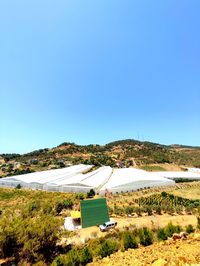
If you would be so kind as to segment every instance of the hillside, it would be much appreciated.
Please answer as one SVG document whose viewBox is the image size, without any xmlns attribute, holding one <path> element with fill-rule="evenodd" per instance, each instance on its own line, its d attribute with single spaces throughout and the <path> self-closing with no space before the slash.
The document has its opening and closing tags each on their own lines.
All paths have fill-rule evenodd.
<svg viewBox="0 0 200 266">
<path fill-rule="evenodd" d="M 177 265 L 181 266 L 186 265 L 199 265 L 200 257 L 199 244 L 200 246 L 200 234 L 196 233 L 194 236 L 190 236 L 187 240 L 179 240 L 175 241 L 171 240 L 168 240 L 164 242 L 155 243 L 151 246 L 147 247 L 142 247 L 138 249 L 134 250 L 135 249 L 130 249 L 124 252 L 119 251 L 111 256 L 90 264 L 88 265 L 95 266 L 118 266 L 125 265 L 123 266 L 133 265 L 137 266 L 146 265 L 162 266 L 171 265 Z"/>
<path fill-rule="evenodd" d="M 121 140 L 109 143 L 105 145 L 79 145 L 72 143 L 65 142 L 51 149 L 46 148 L 37 150 L 23 155 L 12 153 L 14 154 L 0 154 L 0 176 L 4 176 L 16 174 L 21 174 L 35 171 L 58 168 L 74 164 L 82 163 L 87 164 L 92 164 L 96 166 L 107 165 L 114 167 L 124 167 L 122 166 L 130 167 L 132 166 L 154 171 L 158 170 L 180 170 L 187 166 L 194 167 L 200 167 L 200 147 L 195 147 L 180 145 L 163 145 L 155 143 L 138 141 L 136 140 L 129 139 L 127 140 Z"/>
<path fill-rule="evenodd" d="M 97 226 L 80 229 L 73 232 L 65 231 L 62 226 L 66 217 L 70 216 L 71 210 L 76 211 L 80 208 L 79 200 L 88 197 L 83 193 L 55 193 L 37 190 L 0 188 L 0 228 L 4 228 L 0 232 L 0 264 L 5 265 L 40 265 L 45 266 L 49 265 L 56 266 L 64 265 L 68 266 L 77 265 L 104 265 L 155 265 L 159 266 L 170 265 L 197 265 L 200 261 L 200 252 L 199 248 L 200 240 L 200 217 L 198 218 L 200 211 L 200 199 L 199 194 L 200 182 L 179 184 L 175 186 L 166 188 L 165 194 L 162 188 L 148 189 L 131 193 L 110 195 L 109 200 L 109 213 L 112 218 L 117 221 L 117 227 L 107 232 L 101 232 Z M 172 240 L 173 233 L 178 234 L 182 231 L 187 231 L 190 235 L 179 240 Z M 147 200 L 151 198 L 155 199 L 154 202 Z M 156 204 L 162 208 L 155 209 Z M 112 211 L 112 203 L 116 204 Z M 196 200 L 190 200 L 191 195 Z M 126 212 L 121 213 L 122 207 Z"/>
</svg>

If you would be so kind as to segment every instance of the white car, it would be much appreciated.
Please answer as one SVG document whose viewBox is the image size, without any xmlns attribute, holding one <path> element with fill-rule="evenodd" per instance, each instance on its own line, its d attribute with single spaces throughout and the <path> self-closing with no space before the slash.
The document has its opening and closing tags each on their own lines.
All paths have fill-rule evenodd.
<svg viewBox="0 0 200 266">
<path fill-rule="evenodd" d="M 113 220 L 110 220 L 110 221 L 103 223 L 105 224 L 99 225 L 100 230 L 103 232 L 107 231 L 112 228 L 116 228 L 115 227 L 117 224 L 118 223 Z"/>
</svg>

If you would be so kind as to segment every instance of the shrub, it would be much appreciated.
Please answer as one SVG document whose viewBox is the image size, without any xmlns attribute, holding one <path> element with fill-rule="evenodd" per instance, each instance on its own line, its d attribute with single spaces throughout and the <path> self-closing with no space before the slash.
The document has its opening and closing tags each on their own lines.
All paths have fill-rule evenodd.
<svg viewBox="0 0 200 266">
<path fill-rule="evenodd" d="M 137 207 L 135 211 L 138 216 L 141 216 L 142 214 L 142 210 L 139 206 L 138 209 Z"/>
<path fill-rule="evenodd" d="M 70 250 L 67 254 L 67 255 L 60 256 L 55 259 L 51 265 L 54 266 L 76 266 L 80 265 L 78 255 L 78 251 L 77 249 L 74 249 Z"/>
<path fill-rule="evenodd" d="M 120 207 L 115 204 L 114 207 L 113 211 L 115 215 L 122 215 L 124 210 Z"/>
<path fill-rule="evenodd" d="M 21 184 L 19 184 L 14 188 L 17 189 L 21 189 Z"/>
<path fill-rule="evenodd" d="M 176 206 L 175 211 L 177 212 L 175 213 L 182 214 L 183 211 L 183 207 L 181 206 Z"/>
<path fill-rule="evenodd" d="M 166 236 L 169 237 L 173 237 L 171 236 L 175 233 L 180 233 L 181 231 L 181 227 L 178 225 L 173 225 L 171 222 L 164 228 Z"/>
<path fill-rule="evenodd" d="M 186 213 L 191 215 L 192 214 L 193 206 L 194 205 L 189 204 L 191 205 L 188 205 L 185 209 Z"/>
<path fill-rule="evenodd" d="M 138 246 L 137 242 L 135 238 L 130 232 L 127 231 L 123 233 L 122 236 L 122 241 L 123 249 L 126 250 L 129 248 L 133 248 L 132 249 L 139 247 Z"/>
<path fill-rule="evenodd" d="M 51 266 L 63 266 L 67 264 L 64 264 L 65 262 L 65 256 L 61 255 L 57 257 L 56 257 L 52 263 Z"/>
<path fill-rule="evenodd" d="M 151 206 L 147 206 L 146 208 L 146 212 L 147 212 L 149 216 L 151 216 L 153 212 L 152 209 L 152 207 Z"/>
<path fill-rule="evenodd" d="M 167 205 L 166 208 L 166 212 L 171 215 L 173 214 L 175 210 L 174 210 L 173 206 Z"/>
<path fill-rule="evenodd" d="M 118 250 L 118 243 L 116 241 L 111 239 L 108 239 L 106 240 L 101 244 L 100 253 L 99 255 L 103 258 L 104 257 L 106 257 L 112 254 Z"/>
<path fill-rule="evenodd" d="M 147 246 L 152 244 L 153 242 L 153 235 L 151 230 L 146 227 L 143 227 L 143 229 L 140 229 L 139 232 L 140 243 L 144 246 Z"/>
<path fill-rule="evenodd" d="M 161 206 L 157 205 L 156 204 L 155 210 L 157 214 L 161 215 L 162 213 L 162 211 Z"/>
<path fill-rule="evenodd" d="M 85 199 L 86 197 L 87 196 L 83 193 L 77 193 L 75 197 L 76 199 L 81 200 Z"/>
<path fill-rule="evenodd" d="M 94 239 L 90 239 L 89 243 L 88 244 L 89 249 L 93 257 L 95 257 L 99 256 L 101 247 L 100 239 L 98 238 Z"/>
<path fill-rule="evenodd" d="M 81 249 L 79 253 L 79 257 L 81 265 L 85 265 L 90 262 L 92 261 L 92 255 L 89 249 L 87 248 L 89 247 L 84 247 L 86 248 Z"/>
<path fill-rule="evenodd" d="M 62 202 L 57 202 L 55 206 L 55 210 L 56 214 L 60 214 L 60 212 L 64 209 L 72 209 L 73 205 L 73 203 L 71 199 L 66 199 Z"/>
<path fill-rule="evenodd" d="M 197 219 L 197 229 L 200 229 L 200 216 L 198 216 Z"/>
<path fill-rule="evenodd" d="M 127 215 L 132 214 L 133 211 L 133 207 L 129 206 L 126 206 L 124 210 Z"/>
<path fill-rule="evenodd" d="M 18 244 L 17 243 L 17 239 L 16 224 L 15 219 L 10 218 L 9 220 L 7 216 L 0 221 L 0 257 L 9 257 L 14 255 L 17 249 Z"/>
<path fill-rule="evenodd" d="M 89 247 L 84 247 L 86 248 L 80 249 L 75 248 L 71 250 L 65 255 L 58 256 L 53 262 L 51 265 L 52 266 L 79 266 L 79 265 L 83 266 L 92 261 L 92 256 L 88 248 Z"/>
<path fill-rule="evenodd" d="M 95 196 L 95 192 L 94 189 L 90 189 L 89 193 L 88 191 L 87 193 L 87 197 L 90 198 Z"/>
<path fill-rule="evenodd" d="M 63 208 L 67 208 L 65 209 L 70 208 L 70 210 L 73 206 L 73 203 L 71 199 L 66 199 L 64 200 L 62 206 L 63 204 Z"/>
<path fill-rule="evenodd" d="M 186 232 L 189 234 L 195 231 L 195 230 L 191 224 L 189 224 L 186 228 Z"/>
<path fill-rule="evenodd" d="M 28 212 L 31 213 L 32 212 L 40 209 L 40 205 L 38 201 L 35 201 L 31 202 L 28 206 Z"/>
<path fill-rule="evenodd" d="M 63 209 L 63 203 L 59 202 L 57 202 L 55 206 L 55 210 L 56 214 L 60 214 L 60 213 Z"/>
<path fill-rule="evenodd" d="M 47 203 L 43 205 L 42 210 L 43 208 L 43 212 L 44 214 L 48 214 L 52 213 L 53 208 L 52 207 L 49 203 Z"/>
<path fill-rule="evenodd" d="M 166 196 L 167 198 L 167 192 L 163 191 L 162 193 L 161 191 L 161 196 L 165 198 Z"/>
<path fill-rule="evenodd" d="M 114 209 L 112 207 L 108 206 L 109 213 L 111 216 L 114 212 Z"/>
<path fill-rule="evenodd" d="M 167 240 L 168 237 L 167 236 L 165 232 L 164 228 L 159 228 L 157 231 L 157 236 L 158 240 Z"/>
</svg>

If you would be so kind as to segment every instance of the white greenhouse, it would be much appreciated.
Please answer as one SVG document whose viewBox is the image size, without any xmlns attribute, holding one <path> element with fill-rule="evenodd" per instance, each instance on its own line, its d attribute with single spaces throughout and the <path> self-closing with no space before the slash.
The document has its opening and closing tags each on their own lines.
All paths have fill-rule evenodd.
<svg viewBox="0 0 200 266">
<path fill-rule="evenodd" d="M 183 178 L 196 180 L 200 180 L 200 174 L 192 172 L 149 172 L 134 168 L 129 168 L 113 169 L 107 165 L 94 170 L 92 165 L 86 165 L 80 164 L 60 169 L 37 172 L 21 175 L 8 177 L 0 179 L 0 186 L 11 187 L 15 187 L 20 184 L 23 187 L 33 189 L 37 189 L 49 191 L 68 192 L 87 192 L 92 189 L 101 194 L 106 193 L 106 191 L 114 193 L 118 193 L 137 190 L 142 188 L 149 187 L 168 186 L 176 184 L 173 179 L 179 178 Z"/>
<path fill-rule="evenodd" d="M 133 168 L 124 168 L 120 169 L 116 169 L 114 170 L 112 175 L 108 182 L 102 187 L 100 193 L 105 193 L 107 189 L 109 192 L 116 193 L 126 192 L 130 191 L 134 191 L 138 189 L 150 187 L 167 186 L 173 185 L 176 183 L 172 180 L 170 180 L 154 173 L 150 172 L 146 172 L 146 171 Z"/>
<path fill-rule="evenodd" d="M 45 190 L 46 183 L 53 182 L 55 183 L 62 179 L 66 180 L 71 178 L 72 176 L 89 171 L 93 166 L 80 164 L 81 165 L 77 165 L 59 169 L 43 171 L 26 174 L 14 176 L 9 177 L 0 179 L 0 186 L 16 187 L 19 184 L 23 187 L 34 189 L 38 189 Z M 52 191 L 60 191 L 60 187 L 56 187 L 58 188 L 52 189 Z"/>
<path fill-rule="evenodd" d="M 200 173 L 185 171 L 187 172 L 180 172 L 176 171 L 172 172 L 167 171 L 165 172 L 157 172 L 157 174 L 166 178 L 174 180 L 172 179 L 187 179 L 196 180 L 200 180 Z"/>
</svg>

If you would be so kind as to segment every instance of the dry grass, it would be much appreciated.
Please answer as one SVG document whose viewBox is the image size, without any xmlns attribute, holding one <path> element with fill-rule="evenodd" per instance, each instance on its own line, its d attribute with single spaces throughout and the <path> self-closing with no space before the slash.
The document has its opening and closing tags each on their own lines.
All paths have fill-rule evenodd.
<svg viewBox="0 0 200 266">
<path fill-rule="evenodd" d="M 189 186 L 183 187 L 179 189 L 173 190 L 172 191 L 175 196 L 178 196 L 190 199 L 200 199 L 200 181 L 197 185 L 196 181 L 195 184 L 194 183 L 192 187 L 191 185 Z"/>
</svg>

